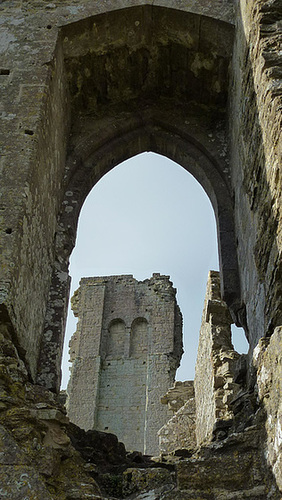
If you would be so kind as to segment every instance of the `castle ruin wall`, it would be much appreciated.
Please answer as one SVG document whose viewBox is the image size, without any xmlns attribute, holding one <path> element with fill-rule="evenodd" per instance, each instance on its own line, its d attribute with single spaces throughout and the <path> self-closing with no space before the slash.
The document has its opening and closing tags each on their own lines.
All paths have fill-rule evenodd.
<svg viewBox="0 0 282 500">
<path fill-rule="evenodd" d="M 274 329 L 282 323 L 281 308 L 281 229 L 281 162 L 282 140 L 281 132 L 282 118 L 281 104 L 282 94 L 282 82 L 280 69 L 281 61 L 280 49 L 281 45 L 281 2 L 270 2 L 242 0 L 235 5 L 236 32 L 232 65 L 233 77 L 230 89 L 230 106 L 229 115 L 232 184 L 234 193 L 234 213 L 236 227 L 242 299 L 246 306 L 246 312 L 242 311 L 242 318 L 252 351 L 260 338 L 273 333 Z"/>
<path fill-rule="evenodd" d="M 220 119 L 214 141 L 210 139 L 212 119 L 191 110 L 189 103 L 199 100 L 200 109 L 219 109 L 220 116 L 225 106 L 228 83 L 227 73 L 233 44 L 233 7 L 231 1 L 225 0 L 215 5 L 206 0 L 200 3 L 191 0 L 180 8 L 176 2 L 163 7 L 163 2 L 148 2 L 125 0 L 120 3 L 109 1 L 105 4 L 83 0 L 66 4 L 54 1 L 51 8 L 42 0 L 33 5 L 28 0 L 19 4 L 6 0 L 1 6 L 1 57 L 0 80 L 3 108 L 1 116 L 1 172 L 4 198 L 1 206 L 2 228 L 0 235 L 3 264 L 1 268 L 1 320 L 11 332 L 33 380 L 58 393 L 60 382 L 60 364 L 69 286 L 68 267 L 69 256 L 74 246 L 78 215 L 85 197 L 103 174 L 126 158 L 147 150 L 170 156 L 192 172 L 208 192 L 216 212 L 223 203 L 230 228 L 233 224 L 227 185 L 224 180 L 226 168 L 225 156 L 226 142 Z M 232 253 L 231 280 L 225 280 L 226 293 L 239 293 L 234 241 L 228 249 Z M 189 59 L 190 77 L 174 78 L 176 55 L 179 51 Z M 167 81 L 174 97 L 159 102 L 155 98 L 143 106 L 138 101 L 152 96 L 167 95 L 163 85 L 165 68 Z M 125 72 L 118 69 L 117 61 L 128 61 L 134 56 L 136 60 L 133 67 L 134 78 L 124 79 Z M 143 97 L 144 76 L 142 70 L 136 72 L 136 67 L 146 67 L 148 60 L 151 65 L 147 77 L 146 92 Z M 114 66 L 111 71 L 103 56 L 105 49 Z M 135 113 L 126 103 L 127 96 L 137 104 Z M 205 52 L 207 75 L 201 69 L 201 61 Z M 105 87 L 111 93 L 107 96 L 99 95 Z M 218 224 L 222 226 L 221 215 L 224 210 L 219 210 Z M 124 108 L 117 116 L 116 111 L 119 104 Z M 89 122 L 89 110 L 96 116 Z M 187 88 L 181 88 L 184 81 L 190 82 Z M 113 78 L 118 79 L 118 86 L 112 85 Z M 184 112 L 183 94 L 188 107 Z M 80 72 L 85 63 L 89 70 Z M 104 74 L 109 84 L 103 85 Z M 191 134 L 198 136 L 187 142 Z M 183 143 L 180 148 L 176 147 L 180 139 Z M 219 167 L 214 168 L 211 156 Z M 88 95 L 95 88 L 95 96 Z M 222 189 L 227 196 L 219 196 Z M 176 66 L 182 65 L 181 56 Z M 95 82 L 88 80 L 90 73 Z M 91 29 L 95 24 L 97 33 Z M 198 149 L 197 143 L 205 146 Z"/>
<path fill-rule="evenodd" d="M 128 449 L 133 449 L 149 454 L 157 454 L 157 431 L 168 420 L 169 414 L 167 409 L 160 401 L 161 397 L 173 383 L 175 375 L 182 353 L 182 318 L 175 299 L 175 290 L 166 276 L 155 274 L 151 278 L 140 283 L 131 276 L 120 276 L 85 278 L 81 280 L 79 289 L 75 294 L 72 301 L 74 313 L 79 317 L 77 329 L 70 342 L 70 351 L 72 364 L 71 377 L 68 387 L 68 413 L 70 420 L 86 430 L 93 429 L 115 433 Z"/>
<path fill-rule="evenodd" d="M 220 289 L 220 274 L 216 271 L 210 271 L 208 278 L 200 331 L 194 381 L 175 382 L 174 386 L 163 396 L 162 401 L 174 414 L 158 433 L 161 453 L 168 453 L 185 448 L 192 449 L 211 442 L 216 439 L 224 439 L 233 425 L 234 413 L 233 402 L 243 387 L 237 382 L 239 361 L 246 358 L 235 351 L 231 339 L 231 327 L 232 319 L 226 304 L 221 298 Z"/>
<path fill-rule="evenodd" d="M 229 311 L 220 294 L 220 277 L 218 272 L 210 271 L 208 279 L 200 333 L 194 380 L 196 411 L 196 436 L 198 445 L 212 440 L 215 436 L 218 424 L 222 429 L 230 424 L 234 415 L 230 404 L 240 389 L 240 385 L 235 383 L 236 363 L 240 356 L 234 349 L 231 340 L 231 326 L 232 320 Z"/>
<path fill-rule="evenodd" d="M 161 400 L 162 404 L 167 404 L 169 409 L 173 414 L 166 424 L 158 431 L 159 441 L 159 450 L 164 455 L 175 452 L 177 450 L 191 450 L 195 449 L 197 444 L 196 437 L 196 409 L 195 400 L 194 381 L 176 381 L 173 387 L 168 390 Z"/>
<path fill-rule="evenodd" d="M 133 0 L 94 2 L 86 0 L 65 2 L 21 1 L 7 0 L 1 3 L 0 75 L 1 97 L 1 185 L 2 189 L 0 246 L 1 250 L 1 328 L 14 342 L 32 380 L 57 392 L 60 384 L 60 364 L 69 281 L 68 274 L 68 259 L 75 242 L 76 226 L 80 208 L 87 194 L 104 173 L 125 159 L 148 149 L 171 157 L 195 176 L 207 192 L 213 204 L 217 220 L 222 294 L 237 324 L 243 326 L 250 342 L 249 369 L 250 388 L 257 383 L 251 355 L 260 338 L 277 334 L 281 325 L 281 191 L 281 6 L 279 0 L 200 1 L 174 2 Z M 112 61 L 125 61 L 130 75 L 137 74 L 139 79 L 130 78 L 131 86 L 110 85 L 114 74 L 121 83 L 116 65 L 105 71 L 105 51 Z M 85 55 L 93 71 L 90 81 Z M 144 75 L 150 75 L 143 93 Z M 229 133 L 225 133 L 225 118 L 229 121 Z M 149 73 L 143 62 L 152 62 Z M 134 72 L 129 62 L 135 57 Z M 110 96 L 103 89 L 111 89 Z"/>
</svg>

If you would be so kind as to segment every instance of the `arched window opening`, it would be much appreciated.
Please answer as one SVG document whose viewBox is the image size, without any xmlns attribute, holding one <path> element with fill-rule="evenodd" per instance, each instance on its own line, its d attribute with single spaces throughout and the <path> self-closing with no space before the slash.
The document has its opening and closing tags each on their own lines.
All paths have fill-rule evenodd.
<svg viewBox="0 0 282 500">
<path fill-rule="evenodd" d="M 119 319 L 116 319 L 111 322 L 109 326 L 108 333 L 107 346 L 106 357 L 114 357 L 116 358 L 124 356 L 125 336 L 125 325 L 123 320 Z"/>
<path fill-rule="evenodd" d="M 148 351 L 148 321 L 144 318 L 136 318 L 133 322 L 131 326 L 130 343 L 130 356 L 135 357 L 144 356 Z"/>
<path fill-rule="evenodd" d="M 70 272 L 72 279 L 72 295 L 82 276 L 102 276 L 116 274 L 133 274 L 136 279 L 143 280 L 151 276 L 154 271 L 170 275 L 172 281 L 177 290 L 177 297 L 184 319 L 184 354 L 177 375 L 178 380 L 193 379 L 199 332 L 208 273 L 210 269 L 218 270 L 218 257 L 216 227 L 214 214 L 209 198 L 195 178 L 183 168 L 166 157 L 151 153 L 143 153 L 124 162 L 113 169 L 96 184 L 88 196 L 81 211 L 76 246 L 72 254 Z M 70 311 L 65 342 L 62 387 L 66 387 L 68 376 L 68 342 L 75 329 L 75 322 Z"/>
</svg>

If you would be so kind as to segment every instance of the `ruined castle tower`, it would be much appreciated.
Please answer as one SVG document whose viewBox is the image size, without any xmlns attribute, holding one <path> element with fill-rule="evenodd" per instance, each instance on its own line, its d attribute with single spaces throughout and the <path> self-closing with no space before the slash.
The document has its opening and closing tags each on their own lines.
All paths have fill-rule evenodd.
<svg viewBox="0 0 282 500">
<path fill-rule="evenodd" d="M 170 415 L 167 408 L 159 400 L 173 384 L 176 372 L 182 353 L 182 316 L 176 302 L 174 290 L 168 276 L 153 274 L 152 278 L 139 282 L 132 275 L 84 278 L 80 281 L 80 287 L 72 299 L 73 312 L 79 319 L 77 329 L 70 342 L 70 353 L 72 364 L 71 377 L 68 389 L 68 413 L 71 420 L 84 429 L 96 429 L 116 434 L 129 450 L 137 450 L 147 454 L 154 454 L 158 452 L 158 443 L 157 432 L 168 419 Z"/>
</svg>

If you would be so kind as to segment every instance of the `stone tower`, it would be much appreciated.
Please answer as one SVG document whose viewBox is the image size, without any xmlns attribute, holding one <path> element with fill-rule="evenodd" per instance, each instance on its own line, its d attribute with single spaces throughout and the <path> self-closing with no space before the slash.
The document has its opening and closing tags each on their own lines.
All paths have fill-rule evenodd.
<svg viewBox="0 0 282 500">
<path fill-rule="evenodd" d="M 176 303 L 175 291 L 167 275 L 153 274 L 152 278 L 139 282 L 130 275 L 118 276 L 83 278 L 80 283 L 80 287 L 72 299 L 73 312 L 79 319 L 77 329 L 70 342 L 70 353 L 72 364 L 71 377 L 68 389 L 68 413 L 71 420 L 85 430 L 96 429 L 116 434 L 129 450 L 137 450 L 147 454 L 154 454 L 158 452 L 157 432 L 170 416 L 166 407 L 159 400 L 173 383 L 182 353 L 182 316 Z"/>
</svg>

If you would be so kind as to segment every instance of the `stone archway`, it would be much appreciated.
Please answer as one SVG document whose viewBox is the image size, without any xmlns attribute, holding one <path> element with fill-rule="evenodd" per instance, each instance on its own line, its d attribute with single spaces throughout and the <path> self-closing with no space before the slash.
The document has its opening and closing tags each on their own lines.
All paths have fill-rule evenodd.
<svg viewBox="0 0 282 500">
<path fill-rule="evenodd" d="M 79 212 L 85 198 L 96 182 L 109 170 L 124 160 L 144 151 L 152 151 L 168 157 L 187 169 L 200 183 L 207 193 L 214 208 L 217 224 L 223 297 L 233 312 L 235 320 L 240 323 L 241 304 L 228 159 L 226 133 L 225 114 L 228 86 L 228 67 L 230 59 L 233 35 L 233 25 L 217 20 L 162 7 L 142 6 L 107 13 L 66 26 L 62 29 L 60 38 L 68 81 L 71 112 L 71 127 L 64 181 L 65 188 L 58 219 L 55 243 L 55 262 L 39 362 L 38 382 L 53 389 L 58 389 L 60 363 L 69 284 L 67 276 L 69 256 L 74 246 Z"/>
<path fill-rule="evenodd" d="M 62 308 L 62 290 L 59 284 L 68 282 L 61 280 L 61 276 L 67 272 L 68 259 L 73 247 L 79 213 L 84 200 L 92 187 L 91 179 L 95 178 L 95 172 L 97 164 L 107 171 L 109 163 L 114 168 L 113 156 L 117 165 L 121 163 L 125 158 L 146 150 L 164 154 L 164 147 L 166 155 L 192 173 L 205 189 L 211 199 L 215 212 L 217 224 L 222 278 L 222 293 L 229 306 L 233 311 L 235 316 L 241 308 L 239 283 L 231 198 L 228 186 L 222 178 L 219 171 L 208 156 L 198 147 L 187 139 L 182 137 L 176 132 L 169 131 L 153 125 L 143 128 L 139 128 L 123 136 L 121 140 L 108 141 L 105 150 L 101 149 L 88 156 L 88 162 L 79 164 L 80 166 L 68 187 L 63 202 L 64 209 L 58 223 L 57 252 L 58 258 L 54 276 L 53 288 L 51 298 L 50 309 L 55 311 L 56 317 L 64 318 L 64 305 Z M 55 341 L 53 350 L 49 337 L 42 351 L 42 357 L 48 356 L 48 352 L 56 352 L 57 348 Z M 53 372 L 54 366 L 49 358 L 42 366 L 49 366 Z M 102 169 L 95 179 L 100 179 Z M 131 145 L 129 153 L 125 145 Z M 76 163 L 75 154 L 72 160 Z M 46 332 L 50 331 L 49 324 Z M 96 159 L 103 158 L 100 162 Z M 143 149 L 139 149 L 141 144 Z"/>
</svg>

